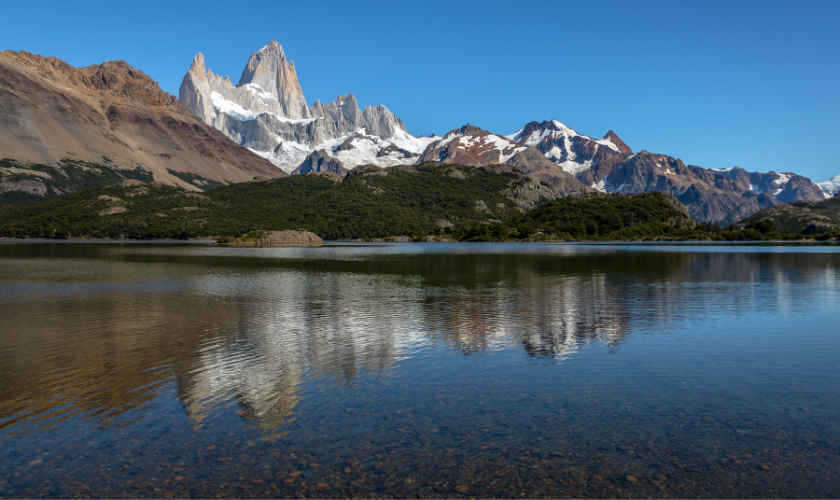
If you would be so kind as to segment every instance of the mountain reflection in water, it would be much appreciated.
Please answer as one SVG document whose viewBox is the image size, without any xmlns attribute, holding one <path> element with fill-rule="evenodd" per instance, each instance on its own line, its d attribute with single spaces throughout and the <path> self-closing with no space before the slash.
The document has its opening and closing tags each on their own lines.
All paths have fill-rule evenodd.
<svg viewBox="0 0 840 500">
<path fill-rule="evenodd" d="M 315 410 L 301 410 L 308 398 L 396 397 L 385 389 L 394 376 L 447 377 L 453 385 L 466 383 L 466 361 L 483 367 L 499 358 L 499 369 L 529 363 L 568 366 L 576 375 L 609 384 L 614 373 L 591 371 L 575 358 L 591 343 L 600 353 L 586 356 L 602 359 L 640 342 L 642 333 L 684 338 L 714 330 L 721 317 L 730 325 L 781 315 L 797 315 L 823 308 L 836 315 L 840 280 L 840 258 L 835 247 L 742 249 L 674 247 L 657 248 L 585 245 L 457 245 L 329 246 L 313 249 L 229 249 L 187 246 L 137 245 L 8 244 L 0 246 L 0 438 L 22 457 L 30 452 L 23 438 L 72 428 L 77 433 L 107 433 L 111 429 L 141 429 L 145 420 L 179 413 L 168 403 L 176 396 L 194 433 L 222 414 L 234 414 L 250 422 L 266 442 L 291 440 L 294 420 Z M 760 349 L 732 333 L 718 338 L 719 349 Z M 40 490 L 14 489 L 13 493 L 50 497 Z M 713 359 L 699 357 L 697 365 L 712 364 Z M 527 355 L 523 360 L 509 360 L 516 353 Z M 234 434 L 240 423 L 226 424 Z M 837 352 L 837 343 L 822 346 Z"/>
</svg>

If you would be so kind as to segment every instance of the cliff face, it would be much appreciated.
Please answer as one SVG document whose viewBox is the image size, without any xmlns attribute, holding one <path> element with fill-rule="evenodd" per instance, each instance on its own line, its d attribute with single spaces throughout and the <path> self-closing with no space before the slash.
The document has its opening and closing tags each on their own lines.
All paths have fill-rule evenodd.
<svg viewBox="0 0 840 500">
<path fill-rule="evenodd" d="M 148 76 L 123 61 L 111 61 L 83 68 L 75 68 L 58 59 L 21 52 L 0 52 L 0 161 L 0 173 L 7 184 L 16 180 L 29 180 L 49 186 L 77 175 L 85 175 L 85 188 L 97 185 L 97 176 L 90 169 L 100 168 L 110 176 L 136 177 L 139 171 L 151 179 L 192 189 L 201 189 L 201 183 L 221 184 L 251 180 L 255 177 L 276 177 L 284 175 L 266 161 L 241 147 L 203 122 L 173 96 L 165 92 Z M 89 165 L 88 171 L 81 167 L 74 169 L 67 165 Z"/>
<path fill-rule="evenodd" d="M 254 98 L 250 100 L 256 105 L 266 103 L 272 104 L 276 101 L 280 106 L 276 106 L 280 115 L 292 119 L 302 119 L 309 118 L 310 114 L 301 88 L 297 76 L 293 61 L 287 61 L 285 54 L 280 44 L 272 40 L 267 46 L 252 54 L 240 77 L 238 88 L 246 88 Z M 258 96 L 257 88 L 269 93 L 274 99 L 267 99 L 263 96 Z"/>
</svg>

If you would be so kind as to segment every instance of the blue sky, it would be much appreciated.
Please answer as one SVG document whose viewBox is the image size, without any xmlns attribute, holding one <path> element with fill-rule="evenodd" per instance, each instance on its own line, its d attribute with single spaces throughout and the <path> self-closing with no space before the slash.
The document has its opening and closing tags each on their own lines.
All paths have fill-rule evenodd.
<svg viewBox="0 0 840 500">
<path fill-rule="evenodd" d="M 353 92 L 362 104 L 384 104 L 403 120 L 413 134 L 444 133 L 468 122 L 499 134 L 510 134 L 532 120 L 558 119 L 583 134 L 601 137 L 611 128 L 634 150 L 644 149 L 681 158 L 687 163 L 716 168 L 738 166 L 751 170 L 795 171 L 820 182 L 840 173 L 840 1 L 809 2 L 737 1 L 591 2 L 440 2 L 425 0 L 421 2 L 123 2 L 17 2 L 5 6 L 0 48 L 57 56 L 77 67 L 121 58 L 155 78 L 165 90 L 175 94 L 194 54 L 204 52 L 208 67 L 237 81 L 250 54 L 275 38 L 295 64 L 308 103 L 333 100 L 337 95 Z"/>
</svg>

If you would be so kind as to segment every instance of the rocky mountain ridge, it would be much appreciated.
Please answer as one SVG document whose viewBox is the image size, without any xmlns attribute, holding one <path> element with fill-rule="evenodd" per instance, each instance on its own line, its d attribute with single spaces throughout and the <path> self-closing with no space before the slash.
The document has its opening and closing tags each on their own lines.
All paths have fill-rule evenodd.
<svg viewBox="0 0 840 500">
<path fill-rule="evenodd" d="M 654 154 L 643 150 L 638 153 L 624 156 L 620 161 L 611 166 L 610 173 L 595 185 L 603 191 L 625 194 L 632 194 L 655 191 L 665 192 L 674 196 L 687 207 L 692 218 L 697 221 L 727 224 L 734 223 L 759 210 L 779 203 L 772 193 L 755 193 L 738 185 L 736 181 L 719 173 L 691 165 L 685 165 L 681 160 L 665 155 Z"/>
<path fill-rule="evenodd" d="M 557 120 L 531 122 L 517 132 L 505 137 L 518 143 L 536 148 L 549 159 L 587 185 L 600 191 L 630 194 L 654 191 L 666 192 L 676 197 L 687 206 L 693 218 L 698 221 L 728 224 L 775 204 L 800 200 L 819 200 L 823 198 L 820 188 L 808 179 L 794 173 L 748 172 L 737 167 L 729 169 L 709 169 L 685 164 L 679 159 L 646 151 L 635 153 L 611 130 L 600 140 L 582 135 Z"/>
<path fill-rule="evenodd" d="M 550 120 L 539 123 L 535 121 L 527 124 L 522 129 L 506 137 L 515 142 L 534 147 L 552 161 L 587 185 L 592 186 L 610 173 L 611 167 L 626 155 L 633 152 L 611 129 L 600 141 L 578 133 L 557 120 Z"/>
<path fill-rule="evenodd" d="M 428 145 L 418 161 L 423 162 L 433 161 L 441 163 L 458 164 L 470 166 L 484 166 L 498 164 L 512 165 L 522 172 L 551 186 L 561 197 L 596 191 L 582 183 L 560 166 L 550 161 L 538 150 L 532 147 L 520 144 L 469 124 L 460 128 L 453 130 Z"/>
</svg>

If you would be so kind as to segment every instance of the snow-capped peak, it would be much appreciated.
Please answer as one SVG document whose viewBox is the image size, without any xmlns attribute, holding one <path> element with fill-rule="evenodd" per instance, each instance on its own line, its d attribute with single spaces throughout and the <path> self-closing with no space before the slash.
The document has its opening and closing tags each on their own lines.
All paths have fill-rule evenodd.
<svg viewBox="0 0 840 500">
<path fill-rule="evenodd" d="M 558 120 L 551 120 L 552 125 L 554 125 L 555 129 L 559 132 L 572 136 L 578 136 L 582 135 L 578 133 Z"/>
<path fill-rule="evenodd" d="M 539 122 L 533 121 L 513 134 L 506 136 L 508 140 L 528 146 L 534 147 L 544 154 L 547 158 L 571 174 L 577 176 L 583 174 L 592 168 L 596 157 L 609 156 L 618 153 L 631 153 L 630 149 L 611 130 L 601 139 L 596 139 L 581 134 L 559 121 L 554 119 L 547 121 Z"/>
<path fill-rule="evenodd" d="M 509 140 L 530 146 L 535 147 L 548 137 L 552 139 L 565 139 L 570 140 L 574 138 L 579 137 L 586 141 L 591 141 L 597 144 L 611 149 L 616 152 L 621 152 L 620 148 L 607 137 L 599 140 L 580 134 L 560 121 L 552 119 L 551 121 L 539 123 L 535 122 L 530 123 L 524 128 L 512 134 L 505 136 Z"/>
<path fill-rule="evenodd" d="M 840 175 L 838 175 L 825 182 L 815 184 L 821 189 L 825 198 L 831 198 L 840 191 Z"/>
<path fill-rule="evenodd" d="M 460 162 L 464 164 L 485 165 L 496 163 L 504 163 L 510 160 L 514 155 L 527 149 L 524 145 L 508 138 L 491 133 L 474 126 L 468 124 L 458 129 L 452 130 L 441 139 L 433 138 L 427 138 L 433 141 L 418 161 Z"/>
</svg>

